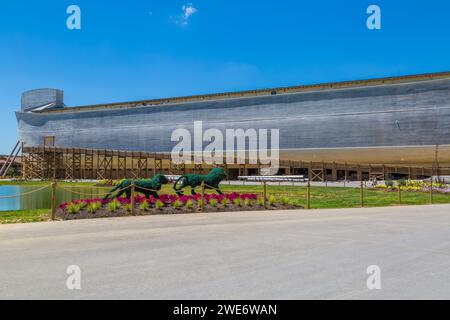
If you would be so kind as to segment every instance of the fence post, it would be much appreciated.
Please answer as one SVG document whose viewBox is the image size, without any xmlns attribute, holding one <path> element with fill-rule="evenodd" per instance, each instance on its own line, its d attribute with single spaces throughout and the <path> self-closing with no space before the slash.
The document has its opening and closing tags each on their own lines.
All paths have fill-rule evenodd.
<svg viewBox="0 0 450 320">
<path fill-rule="evenodd" d="M 308 179 L 307 186 L 307 209 L 310 209 L 311 207 L 311 203 L 310 199 L 311 191 L 310 193 L 311 186 L 310 179 Z"/>
<path fill-rule="evenodd" d="M 401 188 L 400 184 L 397 183 L 398 189 L 398 198 L 399 204 L 402 204 L 402 199 Z"/>
<path fill-rule="evenodd" d="M 430 188 L 430 192 L 429 196 L 430 200 L 430 204 L 433 204 L 433 177 L 431 177 Z"/>
<path fill-rule="evenodd" d="M 134 214 L 135 198 L 135 185 L 134 181 L 132 181 L 131 186 L 131 212 L 132 216 Z"/>
<path fill-rule="evenodd" d="M 360 206 L 363 207 L 364 207 L 364 185 L 363 180 L 361 180 L 360 189 Z"/>
<path fill-rule="evenodd" d="M 344 176 L 344 189 L 346 186 L 347 178 L 347 174 L 348 170 L 347 163 L 345 165 L 344 174 L 345 178 Z"/>
<path fill-rule="evenodd" d="M 264 208 L 267 209 L 267 186 L 266 181 L 263 181 L 263 194 L 264 204 Z"/>
<path fill-rule="evenodd" d="M 57 183 L 55 179 L 53 179 L 51 185 L 52 192 L 51 193 L 51 220 L 55 220 L 56 218 L 56 193 Z"/>
<path fill-rule="evenodd" d="M 201 186 L 201 199 L 200 208 L 200 212 L 204 212 L 205 200 L 205 183 L 206 182 L 202 181 Z"/>
</svg>

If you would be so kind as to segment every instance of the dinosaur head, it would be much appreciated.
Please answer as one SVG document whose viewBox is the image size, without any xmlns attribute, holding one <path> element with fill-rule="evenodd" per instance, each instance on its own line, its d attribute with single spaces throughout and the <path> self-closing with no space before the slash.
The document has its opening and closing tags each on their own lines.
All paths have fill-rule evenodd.
<svg viewBox="0 0 450 320">
<path fill-rule="evenodd" d="M 213 176 L 217 179 L 222 180 L 226 177 L 226 174 L 224 169 L 219 167 L 214 167 L 209 173 L 209 175 Z"/>
</svg>

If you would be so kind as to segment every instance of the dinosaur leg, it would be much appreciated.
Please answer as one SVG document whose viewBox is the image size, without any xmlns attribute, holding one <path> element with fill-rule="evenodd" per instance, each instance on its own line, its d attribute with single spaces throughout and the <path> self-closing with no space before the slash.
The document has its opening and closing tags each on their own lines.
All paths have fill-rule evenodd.
<svg viewBox="0 0 450 320">
<path fill-rule="evenodd" d="M 208 186 L 207 189 L 214 189 L 218 194 L 222 194 L 222 192 L 219 187 L 218 185 L 211 185 L 213 186 Z"/>
<path fill-rule="evenodd" d="M 136 186 L 135 188 L 135 192 L 141 193 L 142 194 L 147 198 L 149 198 L 149 191 L 141 188 L 141 187 Z"/>
<path fill-rule="evenodd" d="M 127 199 L 131 199 L 131 191 L 132 190 L 128 189 L 125 191 L 126 197 Z"/>
<path fill-rule="evenodd" d="M 144 190 L 140 193 L 144 194 L 145 198 L 147 198 L 147 200 L 150 196 L 151 194 L 152 193 L 146 190 Z"/>
<path fill-rule="evenodd" d="M 111 198 L 114 199 L 112 198 L 117 198 L 120 197 L 124 192 L 125 194 L 125 190 L 120 190 L 122 191 L 119 191 L 116 195 Z"/>
<path fill-rule="evenodd" d="M 159 199 L 159 196 L 157 192 L 155 191 L 151 191 L 150 193 L 155 199 Z"/>
<path fill-rule="evenodd" d="M 196 195 L 195 189 L 193 186 L 191 189 L 191 193 L 192 195 Z"/>
</svg>

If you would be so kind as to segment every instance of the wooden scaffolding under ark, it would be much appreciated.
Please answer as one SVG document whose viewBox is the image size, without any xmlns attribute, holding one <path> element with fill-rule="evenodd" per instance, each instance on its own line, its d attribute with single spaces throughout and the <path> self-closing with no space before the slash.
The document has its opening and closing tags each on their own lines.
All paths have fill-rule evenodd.
<svg viewBox="0 0 450 320">
<path fill-rule="evenodd" d="M 213 165 L 203 164 L 176 164 L 171 161 L 170 153 L 136 152 L 109 150 L 51 147 L 23 147 L 23 178 L 28 179 L 58 179 L 73 180 L 90 179 L 94 180 L 132 178 L 148 178 L 158 173 L 166 174 L 207 173 Z M 450 167 L 427 167 L 384 165 L 371 165 L 348 163 L 311 162 L 280 160 L 280 168 L 279 173 L 284 175 L 301 174 L 309 177 L 310 181 L 318 181 L 367 180 L 375 178 L 379 180 L 404 178 L 409 179 L 429 178 L 431 176 L 450 176 Z M 235 179 L 239 176 L 250 175 L 259 175 L 264 164 L 224 164 L 219 166 L 226 168 L 229 180 Z"/>
</svg>

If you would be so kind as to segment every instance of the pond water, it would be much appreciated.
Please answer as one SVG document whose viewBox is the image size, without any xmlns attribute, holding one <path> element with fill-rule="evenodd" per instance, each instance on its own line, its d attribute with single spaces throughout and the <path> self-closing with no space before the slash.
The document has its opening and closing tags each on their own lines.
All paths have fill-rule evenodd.
<svg viewBox="0 0 450 320">
<path fill-rule="evenodd" d="M 51 188 L 47 188 L 25 196 L 5 199 L 1 197 L 15 195 L 30 192 L 41 188 L 41 186 L 11 186 L 0 186 L 0 211 L 20 210 L 43 209 L 47 209 L 51 208 Z M 58 205 L 65 202 L 69 202 L 76 199 L 97 198 L 102 197 L 104 193 L 108 191 L 111 188 L 87 187 L 65 187 L 65 189 L 73 191 L 77 193 L 83 193 L 88 195 L 80 195 L 58 188 L 57 191 L 57 203 Z"/>
</svg>

